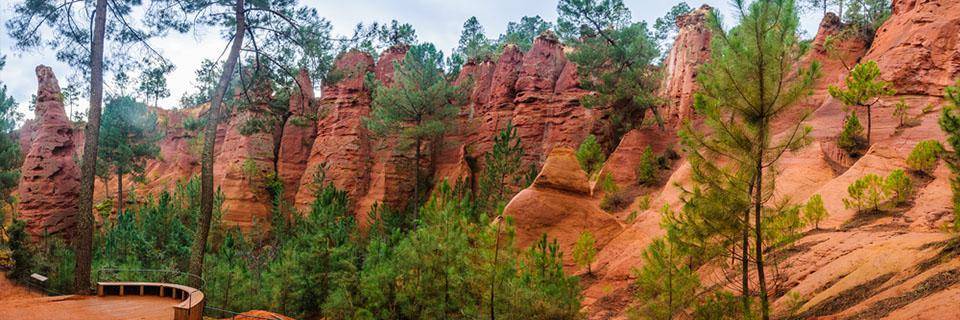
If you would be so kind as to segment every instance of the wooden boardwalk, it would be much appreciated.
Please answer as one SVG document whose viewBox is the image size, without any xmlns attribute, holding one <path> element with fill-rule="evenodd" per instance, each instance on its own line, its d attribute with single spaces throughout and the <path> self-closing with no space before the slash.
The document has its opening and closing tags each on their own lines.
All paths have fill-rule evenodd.
<svg viewBox="0 0 960 320">
<path fill-rule="evenodd" d="M 77 319 L 144 319 L 169 320 L 174 318 L 174 306 L 181 301 L 167 297 L 126 295 L 128 296 L 61 296 L 12 300 L 6 299 L 0 302 L 0 319 L 40 319 L 44 320 Z"/>
</svg>

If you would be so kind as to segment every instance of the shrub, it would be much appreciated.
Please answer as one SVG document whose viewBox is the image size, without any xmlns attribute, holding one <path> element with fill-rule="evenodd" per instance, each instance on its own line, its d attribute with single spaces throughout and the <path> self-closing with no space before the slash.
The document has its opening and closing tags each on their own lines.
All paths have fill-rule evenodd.
<svg viewBox="0 0 960 320">
<path fill-rule="evenodd" d="M 651 185 L 655 184 L 657 181 L 657 175 L 660 165 L 660 161 L 653 153 L 652 149 L 648 146 L 647 146 L 642 155 L 638 166 L 636 169 L 637 183 L 642 186 Z"/>
<path fill-rule="evenodd" d="M 882 178 L 875 174 L 867 174 L 848 186 L 848 198 L 842 199 L 847 208 L 855 208 L 860 211 L 868 208 L 879 212 L 880 204 L 886 201 L 889 195 L 888 191 Z"/>
<path fill-rule="evenodd" d="M 575 155 L 582 169 L 590 176 L 591 176 L 600 170 L 603 164 L 606 159 L 601 147 L 597 141 L 596 137 L 593 135 L 588 135 L 579 146 Z"/>
<path fill-rule="evenodd" d="M 600 206 L 604 211 L 609 212 L 616 212 L 622 210 L 630 205 L 632 200 L 626 192 L 617 191 L 615 192 L 606 193 L 601 201 Z"/>
<path fill-rule="evenodd" d="M 864 148 L 866 145 L 865 139 L 863 134 L 864 129 L 854 111 L 852 112 L 846 117 L 843 129 L 838 138 L 838 146 L 847 152 L 854 153 Z"/>
<path fill-rule="evenodd" d="M 596 256 L 597 252 L 595 245 L 595 240 L 593 236 L 590 232 L 583 232 L 580 236 L 575 244 L 572 254 L 575 262 L 578 266 L 587 268 L 587 273 L 592 275 L 591 265 Z"/>
<path fill-rule="evenodd" d="M 813 223 L 816 230 L 819 230 L 819 223 L 829 215 L 824 207 L 822 198 L 820 194 L 814 194 L 808 201 L 804 207 L 803 210 L 805 220 L 809 223 Z"/>
<path fill-rule="evenodd" d="M 25 227 L 26 225 L 24 221 L 15 219 L 12 224 L 8 227 L 7 231 L 9 239 L 8 244 L 13 262 L 13 266 L 8 275 L 11 279 L 22 279 L 29 275 L 34 266 L 35 261 L 34 256 L 29 247 L 29 239 Z"/>
<path fill-rule="evenodd" d="M 935 167 L 940 156 L 944 151 L 943 147 L 937 140 L 926 140 L 918 143 L 911 152 L 907 158 L 906 162 L 910 169 L 925 174 L 931 174 Z"/>
<path fill-rule="evenodd" d="M 636 198 L 635 201 L 637 204 L 638 210 L 648 210 L 650 207 L 651 199 L 649 195 L 644 195 Z"/>
<path fill-rule="evenodd" d="M 912 192 L 913 186 L 912 180 L 906 175 L 902 169 L 896 169 L 887 176 L 885 183 L 885 187 L 892 196 L 893 205 L 899 205 L 905 202 Z"/>
<path fill-rule="evenodd" d="M 905 122 L 905 118 L 909 109 L 909 105 L 905 103 L 905 101 L 901 98 L 899 102 L 895 106 L 894 112 L 894 116 L 898 118 L 899 122 L 898 127 L 903 127 Z"/>
</svg>

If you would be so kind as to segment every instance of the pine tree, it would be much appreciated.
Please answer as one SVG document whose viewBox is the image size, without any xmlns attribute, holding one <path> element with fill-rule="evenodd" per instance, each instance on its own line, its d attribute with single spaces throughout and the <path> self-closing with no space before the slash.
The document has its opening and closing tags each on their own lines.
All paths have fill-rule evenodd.
<svg viewBox="0 0 960 320">
<path fill-rule="evenodd" d="M 424 153 L 424 143 L 439 138 L 450 129 L 459 110 L 453 103 L 461 100 L 464 96 L 460 88 L 446 81 L 441 65 L 443 60 L 442 55 L 432 44 L 421 44 L 410 47 L 401 63 L 395 65 L 394 83 L 390 85 L 376 85 L 373 91 L 372 113 L 365 123 L 370 130 L 381 137 L 396 136 L 401 140 L 401 145 L 412 145 L 414 153 L 413 162 L 414 173 L 413 200 L 414 212 L 418 210 L 425 180 L 421 169 L 425 155 L 430 153 Z"/>
<path fill-rule="evenodd" d="M 18 184 L 20 176 L 20 165 L 22 161 L 22 154 L 18 143 L 15 138 L 14 133 L 17 122 L 23 117 L 17 110 L 17 104 L 13 97 L 7 95 L 7 86 L 0 81 L 0 200 L 5 204 L 12 206 L 13 204 L 11 193 Z M 0 71 L 5 67 L 5 56 L 0 56 Z M 4 216 L 4 212 L 8 212 L 6 208 L 0 205 L 0 217 Z"/>
<path fill-rule="evenodd" d="M 98 172 L 102 177 L 117 176 L 117 213 L 122 215 L 125 202 L 123 195 L 123 177 L 129 174 L 136 178 L 142 175 L 146 166 L 146 160 L 156 158 L 159 154 L 159 148 L 156 144 L 160 137 L 156 127 L 157 123 L 156 115 L 148 109 L 146 105 L 136 101 L 130 97 L 117 97 L 108 101 L 104 111 L 101 132 L 99 137 Z"/>
<path fill-rule="evenodd" d="M 785 152 L 799 148 L 807 142 L 810 129 L 801 125 L 809 113 L 790 121 L 788 133 L 776 141 L 771 132 L 771 124 L 788 111 L 800 99 L 809 93 L 813 82 L 819 74 L 819 66 L 815 63 L 809 67 L 798 67 L 806 47 L 801 44 L 798 35 L 798 19 L 794 0 L 760 0 L 747 5 L 740 1 L 734 3 L 739 13 L 739 24 L 731 29 L 722 28 L 717 12 L 712 12 L 708 19 L 713 35 L 711 46 L 711 61 L 700 69 L 699 81 L 703 90 L 696 96 L 695 107 L 705 118 L 705 122 L 712 132 L 708 134 L 700 133 L 688 123 L 682 136 L 692 163 L 696 162 L 693 176 L 704 175 L 699 180 L 711 182 L 715 186 L 725 186 L 714 181 L 740 181 L 732 191 L 750 194 L 752 209 L 738 213 L 742 220 L 741 231 L 742 295 L 748 295 L 748 262 L 755 262 L 759 288 L 761 317 L 768 320 L 770 308 L 764 257 L 769 253 L 764 249 L 773 244 L 764 237 L 767 212 L 781 212 L 768 204 L 773 195 L 775 171 L 771 169 Z M 749 310 L 749 298 L 743 296 L 744 312 Z M 748 244 L 750 229 L 754 232 L 752 246 Z M 755 249 L 751 257 L 748 248 Z"/>
<path fill-rule="evenodd" d="M 512 122 L 508 122 L 504 129 L 494 136 L 492 150 L 483 155 L 483 170 L 480 175 L 478 183 L 478 193 L 477 202 L 482 212 L 493 213 L 495 209 L 503 205 L 512 196 L 513 190 L 510 186 L 519 186 L 523 183 L 521 174 L 523 150 L 517 129 Z"/>
<path fill-rule="evenodd" d="M 213 167 L 217 128 L 223 117 L 221 108 L 235 77 L 238 73 L 237 66 L 243 55 L 256 62 L 267 61 L 254 66 L 269 69 L 270 73 L 279 77 L 291 86 L 298 72 L 289 68 L 292 63 L 306 70 L 311 77 L 323 80 L 332 63 L 329 22 L 319 17 L 315 9 L 297 6 L 296 2 L 279 0 L 255 1 L 156 0 L 156 7 L 182 10 L 182 14 L 172 13 L 162 13 L 159 17 L 178 25 L 180 31 L 203 25 L 222 28 L 230 37 L 230 48 L 221 68 L 218 81 L 210 99 L 210 106 L 205 115 L 201 161 L 201 205 L 196 236 L 191 252 L 190 273 L 201 276 L 204 269 L 203 265 L 214 205 Z M 190 285 L 199 286 L 199 282 L 194 279 Z M 248 86 L 239 88 L 245 93 Z M 240 97 L 251 97 L 248 93 Z"/>
<path fill-rule="evenodd" d="M 536 16 L 525 16 L 521 18 L 519 22 L 509 22 L 506 29 L 505 33 L 500 35 L 498 41 L 500 45 L 512 44 L 517 46 L 520 50 L 525 51 L 530 49 L 535 38 L 553 27 L 552 23 L 545 21 L 538 15 Z"/>
<path fill-rule="evenodd" d="M 698 290 L 700 286 L 699 276 L 689 268 L 685 254 L 669 241 L 659 238 L 654 240 L 643 252 L 643 267 L 636 271 L 637 298 L 641 303 L 632 312 L 630 316 L 645 319 L 668 320 L 681 317 L 689 307 L 696 302 Z"/>
<path fill-rule="evenodd" d="M 664 59 L 671 50 L 673 39 L 679 31 L 679 27 L 677 24 L 677 19 L 691 12 L 692 8 L 685 2 L 680 2 L 672 7 L 664 16 L 656 19 L 654 25 L 655 37 L 660 46 L 660 50 Z"/>
<path fill-rule="evenodd" d="M 898 118 L 899 122 L 898 123 L 898 128 L 904 127 L 904 121 L 908 114 L 909 106 L 902 97 L 899 102 L 895 106 L 893 115 Z"/>
<path fill-rule="evenodd" d="M 171 64 L 160 64 L 142 71 L 140 78 L 140 83 L 138 90 L 144 97 L 145 101 L 149 103 L 151 96 L 153 99 L 153 107 L 159 107 L 159 99 L 171 96 L 168 88 L 166 79 L 167 75 L 173 71 L 175 67 Z"/>
<path fill-rule="evenodd" d="M 838 147 L 851 153 L 857 153 L 866 146 L 866 142 L 864 142 L 863 133 L 863 128 L 855 112 L 851 112 L 845 119 L 843 129 L 838 137 L 838 141 L 837 143 Z"/>
<path fill-rule="evenodd" d="M 931 175 L 936 167 L 941 154 L 945 151 L 939 141 L 935 140 L 925 140 L 920 142 L 914 147 L 906 160 L 906 162 L 910 169 L 922 174 Z"/>
<path fill-rule="evenodd" d="M 892 95 L 896 93 L 895 89 L 890 88 L 890 83 L 880 80 L 880 69 L 875 61 L 869 61 L 856 65 L 845 79 L 845 90 L 831 85 L 828 89 L 830 95 L 839 100 L 847 106 L 864 108 L 867 113 L 867 125 L 866 146 L 871 145 L 872 125 L 872 107 L 884 96 Z"/>
<path fill-rule="evenodd" d="M 607 153 L 612 152 L 616 145 L 626 133 L 642 124 L 649 110 L 662 129 L 662 120 L 656 107 L 660 103 L 654 92 L 659 84 L 659 76 L 649 68 L 660 55 L 655 38 L 645 22 L 631 23 L 630 13 L 621 0 L 561 0 L 557 8 L 558 14 L 557 31 L 561 38 L 574 49 L 567 57 L 576 64 L 580 82 L 584 89 L 593 91 L 597 94 L 584 96 L 581 100 L 585 107 L 604 110 L 603 128 L 605 132 L 602 143 Z"/>
<path fill-rule="evenodd" d="M 659 170 L 659 163 L 657 157 L 654 155 L 651 147 L 647 146 L 641 156 L 639 165 L 636 170 L 637 180 L 638 184 L 643 186 L 647 185 L 651 185 L 657 182 L 657 174 Z"/>
<path fill-rule="evenodd" d="M 892 204 L 896 206 L 906 202 L 913 190 L 913 182 L 905 173 L 902 169 L 896 169 L 888 175 L 884 183 L 886 188 L 891 195 Z"/>
<path fill-rule="evenodd" d="M 490 57 L 493 52 L 493 46 L 485 35 L 483 28 L 475 16 L 472 16 L 464 22 L 460 37 L 458 43 L 458 45 L 453 54 L 462 56 L 465 61 L 479 61 Z"/>
<path fill-rule="evenodd" d="M 939 122 L 942 131 L 946 132 L 947 138 L 947 142 L 952 149 L 949 153 L 948 164 L 954 176 L 950 180 L 951 184 L 954 219 L 954 230 L 960 230 L 960 78 L 954 86 L 948 86 L 944 91 L 946 99 L 951 103 L 943 109 Z"/>
<path fill-rule="evenodd" d="M 89 293 L 94 226 L 93 207 L 93 196 L 103 96 L 104 74 L 114 64 L 110 60 L 122 60 L 132 54 L 144 53 L 154 59 L 164 60 L 162 56 L 147 43 L 147 39 L 156 34 L 162 34 L 170 29 L 186 31 L 169 19 L 170 15 L 158 6 L 149 6 L 144 14 L 151 21 L 145 24 L 148 28 L 141 28 L 126 22 L 132 20 L 131 15 L 143 2 L 137 1 L 115 1 L 97 0 L 95 1 L 55 3 L 44 1 L 25 1 L 14 6 L 15 15 L 5 25 L 18 50 L 26 50 L 44 45 L 56 50 L 58 59 L 77 68 L 84 77 L 89 76 L 89 107 L 86 113 L 87 121 L 84 130 L 84 152 L 81 161 L 81 184 L 74 244 L 76 248 L 75 291 L 82 294 Z M 108 45 L 117 45 L 111 50 L 106 50 Z"/>
<path fill-rule="evenodd" d="M 813 223 L 815 227 L 815 230 L 819 230 L 819 223 L 828 216 L 828 213 L 824 207 L 822 198 L 819 194 L 815 194 L 808 200 L 804 207 L 803 211 L 804 215 L 804 219 L 809 223 Z"/>
<path fill-rule="evenodd" d="M 888 199 L 889 195 L 889 190 L 886 186 L 883 178 L 876 174 L 871 173 L 860 178 L 848 186 L 848 198 L 843 199 L 844 204 L 848 209 L 855 208 L 859 211 L 870 209 L 874 212 L 880 211 L 880 205 Z"/>
<path fill-rule="evenodd" d="M 588 135 L 580 144 L 575 154 L 576 157 L 582 169 L 587 173 L 588 177 L 591 177 L 598 172 L 602 167 L 606 158 L 595 136 L 593 135 Z"/>
<path fill-rule="evenodd" d="M 572 253 L 574 261 L 576 262 L 578 266 L 585 267 L 587 268 L 587 273 L 592 275 L 591 265 L 596 257 L 597 252 L 593 235 L 589 232 L 582 232 L 574 246 Z"/>
</svg>

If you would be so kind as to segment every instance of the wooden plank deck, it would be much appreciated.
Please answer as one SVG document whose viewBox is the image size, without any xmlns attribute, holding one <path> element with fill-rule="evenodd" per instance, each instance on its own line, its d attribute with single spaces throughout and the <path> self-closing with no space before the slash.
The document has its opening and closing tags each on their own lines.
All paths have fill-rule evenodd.
<svg viewBox="0 0 960 320">
<path fill-rule="evenodd" d="M 181 302 L 168 297 L 128 295 L 123 297 L 117 296 L 106 296 L 102 297 L 90 296 L 63 296 L 0 301 L 0 319 L 41 319 L 46 320 L 89 319 L 118 319 L 167 320 L 174 318 L 174 311 L 173 306 Z"/>
</svg>

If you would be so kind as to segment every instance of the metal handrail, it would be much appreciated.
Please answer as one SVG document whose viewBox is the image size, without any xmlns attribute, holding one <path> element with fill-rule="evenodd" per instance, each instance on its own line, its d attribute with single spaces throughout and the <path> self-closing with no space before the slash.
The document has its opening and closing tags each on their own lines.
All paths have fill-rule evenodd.
<svg viewBox="0 0 960 320">
<path fill-rule="evenodd" d="M 178 276 L 183 276 L 197 280 L 200 284 L 200 288 L 193 288 L 199 291 L 205 287 L 205 280 L 200 276 L 191 273 L 164 269 L 130 269 L 108 268 L 97 269 L 97 282 L 102 282 L 103 274 L 107 272 L 112 274 L 116 274 L 128 272 L 133 273 L 148 273 L 171 274 Z M 160 282 L 169 282 L 167 277 L 161 277 Z"/>
</svg>

